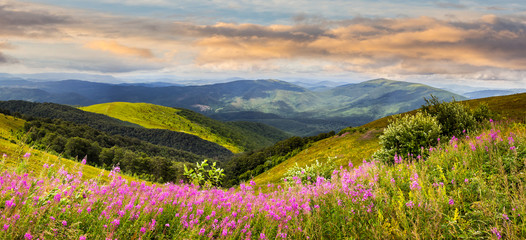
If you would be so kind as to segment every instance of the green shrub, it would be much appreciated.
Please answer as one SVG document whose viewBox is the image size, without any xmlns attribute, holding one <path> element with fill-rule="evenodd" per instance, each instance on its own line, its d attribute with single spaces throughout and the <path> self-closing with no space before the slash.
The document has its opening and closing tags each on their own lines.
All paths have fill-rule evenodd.
<svg viewBox="0 0 526 240">
<path fill-rule="evenodd" d="M 312 183 L 316 181 L 318 176 L 320 176 L 326 179 L 330 179 L 333 171 L 336 167 L 336 164 L 334 160 L 338 157 L 328 157 L 326 162 L 320 163 L 317 159 L 315 164 L 309 165 L 311 166 L 299 167 L 297 164 L 293 167 L 288 170 L 285 174 L 284 180 L 288 183 L 293 184 L 300 180 L 301 180 L 301 183 Z"/>
<path fill-rule="evenodd" d="M 224 170 L 220 168 L 216 168 L 216 161 L 210 166 L 210 170 L 205 168 L 209 165 L 205 159 L 202 163 L 196 163 L 196 169 L 188 169 L 184 164 L 184 174 L 193 184 L 205 187 L 205 188 L 216 187 L 220 186 L 222 179 L 225 175 L 223 172 Z"/>
<path fill-rule="evenodd" d="M 437 97 L 431 95 L 431 99 L 425 99 L 426 103 L 422 108 L 424 112 L 436 118 L 441 126 L 442 131 L 442 135 L 447 137 L 456 136 L 461 136 L 465 131 L 472 130 L 476 128 L 476 121 L 471 110 L 467 107 L 459 103 L 454 100 L 454 98 L 452 102 L 440 102 Z"/>
<path fill-rule="evenodd" d="M 393 163 L 395 154 L 401 156 L 405 156 L 413 154 L 416 158 L 419 155 L 423 156 L 428 151 L 422 151 L 422 147 L 434 146 L 436 144 L 441 132 L 441 127 L 436 118 L 432 116 L 419 112 L 415 115 L 407 115 L 401 118 L 397 118 L 390 124 L 387 127 L 380 138 L 381 149 L 374 154 L 374 158 L 389 163 Z"/>
<path fill-rule="evenodd" d="M 482 122 L 486 120 L 494 117 L 494 113 L 490 110 L 488 104 L 484 103 L 480 103 L 473 111 L 473 115 L 474 119 L 478 122 Z"/>
</svg>

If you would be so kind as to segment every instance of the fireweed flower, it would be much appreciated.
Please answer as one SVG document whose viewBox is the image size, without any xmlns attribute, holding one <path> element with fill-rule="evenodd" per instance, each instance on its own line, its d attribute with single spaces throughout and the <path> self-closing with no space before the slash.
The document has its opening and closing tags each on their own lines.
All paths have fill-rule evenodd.
<svg viewBox="0 0 526 240">
<path fill-rule="evenodd" d="M 29 240 L 33 239 L 32 238 L 32 236 L 28 231 L 26 234 L 25 232 L 24 239 Z"/>
<path fill-rule="evenodd" d="M 26 155 L 22 156 L 27 159 L 28 158 L 31 156 L 31 153 L 28 152 L 24 154 Z"/>
<path fill-rule="evenodd" d="M 450 206 L 454 205 L 454 200 L 453 199 L 449 199 L 449 205 L 452 205 Z"/>
<path fill-rule="evenodd" d="M 491 229 L 493 230 L 491 230 L 493 234 L 496 234 L 494 235 L 498 238 L 496 239 L 500 239 L 502 238 L 501 234 L 495 226 L 494 228 Z"/>
</svg>

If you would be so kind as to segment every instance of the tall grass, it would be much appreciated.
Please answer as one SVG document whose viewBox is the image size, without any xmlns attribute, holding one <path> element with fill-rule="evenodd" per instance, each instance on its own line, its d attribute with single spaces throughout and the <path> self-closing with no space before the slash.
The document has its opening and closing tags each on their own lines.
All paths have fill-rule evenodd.
<svg viewBox="0 0 526 240">
<path fill-rule="evenodd" d="M 269 186 L 270 191 L 263 193 L 252 182 L 240 185 L 238 189 L 205 189 L 186 184 L 149 185 L 144 182 L 136 182 L 123 179 L 115 168 L 109 175 L 111 182 L 104 183 L 96 179 L 82 180 L 82 166 L 69 172 L 62 169 L 54 173 L 44 166 L 40 175 L 31 175 L 11 169 L 3 171 L 0 175 L 0 239 L 210 239 L 338 239 L 342 238 L 377 239 L 440 239 L 465 238 L 526 239 L 525 207 L 526 125 L 514 123 L 492 124 L 488 130 L 472 133 L 461 139 L 454 138 L 443 142 L 438 147 L 421 150 L 430 152 L 428 159 L 398 158 L 395 165 L 385 165 L 374 160 L 365 161 L 359 166 L 352 168 L 341 167 L 334 170 L 330 180 L 319 177 L 312 183 L 301 182 L 297 177 L 292 184 Z"/>
</svg>

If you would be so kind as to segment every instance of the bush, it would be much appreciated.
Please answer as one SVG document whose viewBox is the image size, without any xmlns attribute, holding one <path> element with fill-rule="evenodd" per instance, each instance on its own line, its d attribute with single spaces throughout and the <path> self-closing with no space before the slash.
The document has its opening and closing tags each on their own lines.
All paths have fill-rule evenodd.
<svg viewBox="0 0 526 240">
<path fill-rule="evenodd" d="M 285 173 L 285 177 L 283 179 L 287 182 L 292 184 L 300 181 L 301 179 L 301 183 L 311 183 L 315 182 L 318 176 L 322 177 L 326 179 L 330 179 L 333 171 L 336 167 L 335 161 L 336 157 L 328 157 L 326 163 L 320 163 L 317 159 L 315 164 L 309 165 L 311 166 L 299 167 L 296 162 L 295 166 L 291 168 Z"/>
<path fill-rule="evenodd" d="M 380 138 L 381 149 L 374 154 L 374 158 L 389 163 L 393 163 L 395 154 L 402 156 L 412 155 L 421 155 L 423 158 L 427 151 L 421 151 L 421 147 L 435 146 L 436 144 L 441 132 L 441 127 L 436 118 L 432 116 L 419 112 L 415 115 L 407 115 L 401 118 L 399 118 L 387 126 Z"/>
<path fill-rule="evenodd" d="M 422 108 L 424 112 L 432 116 L 436 117 L 441 126 L 442 130 L 442 135 L 448 137 L 457 136 L 461 136 L 465 131 L 463 130 L 472 130 L 476 128 L 476 121 L 470 109 L 459 103 L 454 100 L 454 98 L 452 102 L 440 102 L 437 97 L 431 95 L 431 99 L 425 99 L 426 103 Z"/>
<path fill-rule="evenodd" d="M 481 103 L 473 110 L 473 114 L 474 118 L 477 122 L 482 122 L 493 117 L 494 117 L 494 113 L 490 110 L 488 105 L 485 103 Z"/>
<path fill-rule="evenodd" d="M 207 188 L 220 186 L 222 179 L 225 175 L 223 172 L 224 170 L 220 168 L 216 168 L 216 161 L 210 166 L 210 170 L 205 168 L 209 165 L 205 159 L 202 163 L 196 163 L 196 169 L 188 169 L 184 164 L 184 174 L 194 185 L 198 185 Z"/>
</svg>

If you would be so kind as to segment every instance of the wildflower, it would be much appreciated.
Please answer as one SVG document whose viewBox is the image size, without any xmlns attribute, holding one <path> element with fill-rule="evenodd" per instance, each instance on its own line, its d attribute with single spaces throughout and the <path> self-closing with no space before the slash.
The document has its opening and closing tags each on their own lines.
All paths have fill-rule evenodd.
<svg viewBox="0 0 526 240">
<path fill-rule="evenodd" d="M 503 215 L 502 213 L 503 219 L 508 220 L 510 220 L 507 214 L 503 213 Z"/>
<path fill-rule="evenodd" d="M 511 150 L 513 150 L 517 148 L 515 146 L 511 146 L 510 149 Z"/>
<path fill-rule="evenodd" d="M 7 231 L 10 225 L 8 224 L 4 224 L 3 229 L 5 231 Z"/>
<path fill-rule="evenodd" d="M 24 235 L 24 238 L 27 240 L 31 240 L 32 239 L 32 235 L 28 232 Z"/>
<path fill-rule="evenodd" d="M 140 231 L 141 233 L 145 233 L 146 232 L 146 228 L 142 227 L 141 227 Z"/>
<path fill-rule="evenodd" d="M 31 153 L 27 152 L 28 153 L 25 153 L 23 157 L 27 159 L 31 156 Z"/>
<path fill-rule="evenodd" d="M 496 227 L 492 228 L 492 233 L 496 235 L 497 239 L 501 239 L 502 237 L 500 233 Z"/>
<path fill-rule="evenodd" d="M 201 228 L 199 232 L 199 235 L 204 235 L 205 231 L 205 228 Z"/>
<path fill-rule="evenodd" d="M 85 165 L 86 163 L 86 158 L 83 158 L 81 162 L 82 165 Z"/>
<path fill-rule="evenodd" d="M 120 220 L 118 219 L 114 219 L 112 222 L 112 224 L 116 226 L 120 225 Z"/>
<path fill-rule="evenodd" d="M 67 226 L 67 221 L 63 220 L 62 222 L 63 226 Z"/>
<path fill-rule="evenodd" d="M 170 227 L 170 224 L 168 223 L 164 225 L 166 226 L 164 227 Z"/>
<path fill-rule="evenodd" d="M 79 237 L 79 240 L 86 240 L 86 236 L 84 235 L 83 235 Z"/>
<path fill-rule="evenodd" d="M 250 185 L 255 186 L 256 184 L 252 179 L 250 182 Z"/>
<path fill-rule="evenodd" d="M 449 199 L 449 205 L 452 205 L 450 206 L 454 205 L 454 200 L 453 199 Z"/>
<path fill-rule="evenodd" d="M 413 208 L 414 206 L 414 205 L 413 201 L 410 201 L 406 203 L 406 206 L 410 208 Z"/>
<path fill-rule="evenodd" d="M 5 203 L 5 207 L 7 208 L 16 206 L 16 204 L 14 198 L 14 196 L 11 200 L 7 200 Z"/>
<path fill-rule="evenodd" d="M 466 183 L 470 182 L 468 181 L 470 180 L 466 178 L 464 181 Z"/>
<path fill-rule="evenodd" d="M 264 233 L 260 233 L 260 239 L 266 239 L 266 237 Z"/>
<path fill-rule="evenodd" d="M 4 152 L 3 157 L 4 158 L 8 157 L 7 156 Z"/>
<path fill-rule="evenodd" d="M 56 219 L 52 216 L 50 216 L 50 219 L 54 221 Z"/>
<path fill-rule="evenodd" d="M 488 120 L 491 122 L 493 122 L 493 119 Z"/>
</svg>

